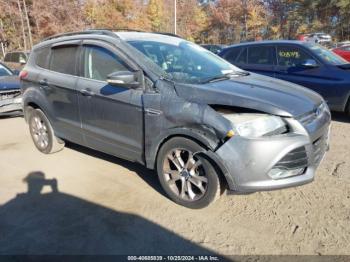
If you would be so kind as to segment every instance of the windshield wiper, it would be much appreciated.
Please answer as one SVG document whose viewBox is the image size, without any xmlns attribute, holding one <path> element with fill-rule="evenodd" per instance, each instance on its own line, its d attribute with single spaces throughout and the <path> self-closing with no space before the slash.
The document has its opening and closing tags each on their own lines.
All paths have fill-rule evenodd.
<svg viewBox="0 0 350 262">
<path fill-rule="evenodd" d="M 213 82 L 227 80 L 231 78 L 231 76 L 246 76 L 250 74 L 249 72 L 243 71 L 233 71 L 235 72 L 225 73 L 227 74 L 222 74 L 207 78 L 199 82 L 202 84 Z"/>
</svg>

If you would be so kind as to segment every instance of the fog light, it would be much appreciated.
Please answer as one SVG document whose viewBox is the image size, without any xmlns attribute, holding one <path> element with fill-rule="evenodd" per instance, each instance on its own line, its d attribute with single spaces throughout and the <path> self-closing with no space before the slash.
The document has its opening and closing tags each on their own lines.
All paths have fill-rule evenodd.
<svg viewBox="0 0 350 262">
<path fill-rule="evenodd" d="M 272 179 L 280 179 L 295 176 L 303 174 L 305 170 L 305 168 L 302 168 L 290 170 L 277 168 L 273 168 L 268 174 Z"/>
</svg>

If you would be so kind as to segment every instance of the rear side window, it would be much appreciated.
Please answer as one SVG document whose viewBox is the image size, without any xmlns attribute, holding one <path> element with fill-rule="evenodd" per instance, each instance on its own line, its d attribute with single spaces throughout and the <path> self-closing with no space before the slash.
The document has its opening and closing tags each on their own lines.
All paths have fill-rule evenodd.
<svg viewBox="0 0 350 262">
<path fill-rule="evenodd" d="M 237 59 L 236 63 L 241 64 L 246 64 L 247 62 L 247 57 L 248 51 L 247 53 L 247 48 L 243 48 L 245 49 L 242 51 Z"/>
<path fill-rule="evenodd" d="M 48 48 L 42 48 L 36 51 L 36 65 L 42 68 L 48 69 L 48 63 L 49 53 L 50 49 Z"/>
<path fill-rule="evenodd" d="M 224 56 L 225 59 L 231 63 L 234 63 L 236 60 L 242 49 L 243 48 L 232 48 L 229 50 L 228 50 Z"/>
<path fill-rule="evenodd" d="M 96 46 L 85 46 L 84 65 L 84 77 L 88 78 L 102 81 L 106 81 L 108 75 L 115 72 L 122 71 L 128 71 L 129 69 L 125 63 L 115 54 L 104 48 Z"/>
<path fill-rule="evenodd" d="M 19 63 L 20 57 L 20 53 L 12 53 L 11 62 L 18 63 Z"/>
<path fill-rule="evenodd" d="M 78 48 L 77 46 L 60 46 L 51 49 L 50 68 L 50 70 L 55 71 L 61 73 L 72 75 L 77 75 L 76 64 L 76 60 Z"/>
<path fill-rule="evenodd" d="M 12 53 L 7 53 L 5 56 L 4 61 L 7 62 L 12 62 Z"/>
<path fill-rule="evenodd" d="M 274 47 L 272 46 L 255 46 L 253 47 L 249 47 L 248 52 L 248 64 L 268 65 L 273 65 L 274 63 Z"/>
</svg>

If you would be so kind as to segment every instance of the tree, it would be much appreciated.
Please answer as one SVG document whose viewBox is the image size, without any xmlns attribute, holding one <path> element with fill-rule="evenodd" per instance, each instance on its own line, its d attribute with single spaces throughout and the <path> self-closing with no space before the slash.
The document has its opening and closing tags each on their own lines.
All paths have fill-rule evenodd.
<svg viewBox="0 0 350 262">
<path fill-rule="evenodd" d="M 246 21 L 246 26 L 244 27 L 245 33 L 245 39 L 256 39 L 261 36 L 263 35 L 264 31 L 265 30 L 268 23 L 266 18 L 267 14 L 266 9 L 263 2 L 258 0 L 249 0 L 247 4 L 247 9 L 248 17 Z"/>
<path fill-rule="evenodd" d="M 141 1 L 131 0 L 88 0 L 85 6 L 85 10 L 84 14 L 86 19 L 91 27 L 100 28 L 134 28 L 138 29 L 140 28 L 147 27 L 148 23 L 144 14 L 145 13 L 144 6 Z"/>
<path fill-rule="evenodd" d="M 85 20 L 82 14 L 81 4 L 79 0 L 50 0 L 42 1 L 34 0 L 31 9 L 31 16 L 34 21 L 35 25 L 35 40 L 37 41 L 42 38 L 58 33 L 71 31 L 82 30 L 86 25 Z"/>
<path fill-rule="evenodd" d="M 179 0 L 177 5 L 178 9 L 177 13 L 178 13 L 177 23 L 178 29 L 178 33 L 185 38 L 192 41 L 198 41 L 201 39 L 203 31 L 207 28 L 208 22 L 207 15 L 202 6 L 198 4 L 197 0 Z"/>
<path fill-rule="evenodd" d="M 163 31 L 164 25 L 163 21 L 164 17 L 164 11 L 163 0 L 150 0 L 147 7 L 147 17 L 149 21 L 151 30 L 156 32 L 159 31 Z"/>
<path fill-rule="evenodd" d="M 206 10 L 208 14 L 209 20 L 207 39 L 208 42 L 215 43 L 232 43 L 241 41 L 242 25 L 242 15 L 244 12 L 241 0 L 221 0 L 216 3 L 209 5 Z"/>
</svg>

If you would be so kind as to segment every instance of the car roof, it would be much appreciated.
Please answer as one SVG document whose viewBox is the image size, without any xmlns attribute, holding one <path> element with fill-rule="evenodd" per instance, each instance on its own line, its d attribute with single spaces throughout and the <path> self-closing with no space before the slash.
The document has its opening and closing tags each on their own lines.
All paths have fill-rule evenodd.
<svg viewBox="0 0 350 262">
<path fill-rule="evenodd" d="M 46 38 L 33 47 L 33 50 L 52 44 L 59 42 L 74 40 L 85 39 L 89 39 L 90 37 L 103 39 L 110 38 L 120 39 L 126 41 L 135 41 L 148 40 L 150 41 L 155 40 L 166 43 L 177 44 L 181 41 L 187 41 L 178 36 L 170 33 L 154 32 L 145 32 L 134 30 L 123 29 L 119 30 L 105 29 L 89 29 L 84 31 L 70 32 L 54 35 Z"/>
<path fill-rule="evenodd" d="M 8 54 L 21 53 L 28 54 L 31 52 L 29 51 L 10 51 L 5 54 Z"/>
<path fill-rule="evenodd" d="M 167 34 L 158 33 L 140 32 L 126 32 L 124 31 L 120 32 L 116 31 L 118 32 L 114 32 L 118 37 L 125 41 L 155 41 L 164 43 L 169 44 L 177 45 L 181 42 L 186 40 L 179 37 Z"/>
<path fill-rule="evenodd" d="M 229 49 L 233 47 L 241 47 L 259 45 L 263 45 L 280 44 L 284 44 L 303 45 L 309 45 L 310 43 L 304 41 L 292 40 L 266 40 L 262 41 L 248 42 L 243 43 L 235 44 L 229 46 L 225 49 Z"/>
</svg>

